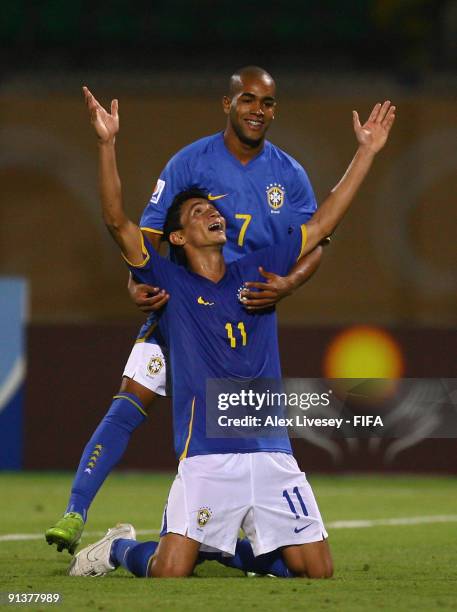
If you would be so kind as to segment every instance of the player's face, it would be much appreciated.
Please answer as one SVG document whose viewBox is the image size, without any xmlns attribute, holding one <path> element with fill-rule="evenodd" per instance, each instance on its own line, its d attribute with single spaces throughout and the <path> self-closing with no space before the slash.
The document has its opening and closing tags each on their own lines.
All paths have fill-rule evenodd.
<svg viewBox="0 0 457 612">
<path fill-rule="evenodd" d="M 181 211 L 181 221 L 183 229 L 181 232 L 184 237 L 184 243 L 197 247 L 220 245 L 224 245 L 226 241 L 226 222 L 214 205 L 205 199 L 199 198 L 192 198 L 183 204 Z"/>
<path fill-rule="evenodd" d="M 275 85 L 273 81 L 265 77 L 244 77 L 240 85 L 240 90 L 230 99 L 224 99 L 224 110 L 228 114 L 231 127 L 241 142 L 253 147 L 258 146 L 263 141 L 273 119 L 276 106 L 275 95 Z"/>
</svg>

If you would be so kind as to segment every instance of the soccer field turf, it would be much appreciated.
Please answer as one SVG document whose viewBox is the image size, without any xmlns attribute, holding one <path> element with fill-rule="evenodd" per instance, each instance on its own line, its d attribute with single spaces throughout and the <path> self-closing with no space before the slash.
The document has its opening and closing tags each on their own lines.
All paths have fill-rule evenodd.
<svg viewBox="0 0 457 612">
<path fill-rule="evenodd" d="M 0 474 L 0 592 L 61 593 L 63 598 L 58 610 L 238 610 L 276 610 L 280 609 L 335 610 L 457 610 L 457 482 L 456 478 L 424 477 L 392 477 L 364 476 L 312 477 L 311 481 L 328 530 L 335 563 L 335 577 L 325 581 L 311 581 L 306 579 L 246 578 L 240 572 L 226 568 L 214 562 L 207 562 L 197 568 L 195 577 L 187 579 L 148 580 L 135 578 L 120 569 L 104 578 L 71 578 L 65 575 L 71 556 L 66 552 L 60 553 L 45 543 L 43 533 L 63 511 L 71 480 L 68 474 L 38 473 Z M 83 544 L 91 543 L 118 521 L 131 522 L 137 529 L 141 540 L 157 539 L 163 506 L 173 476 L 153 474 L 115 474 L 109 479 L 97 498 L 90 513 Z M 50 605 L 29 605 L 27 609 L 48 610 Z"/>
</svg>

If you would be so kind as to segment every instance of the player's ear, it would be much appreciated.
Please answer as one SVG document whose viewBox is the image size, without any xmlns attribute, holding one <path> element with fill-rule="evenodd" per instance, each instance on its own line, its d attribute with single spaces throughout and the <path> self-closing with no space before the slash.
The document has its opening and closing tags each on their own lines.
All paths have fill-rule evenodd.
<svg viewBox="0 0 457 612">
<path fill-rule="evenodd" d="M 227 97 L 229 96 L 224 96 L 222 100 L 222 104 L 224 113 L 227 115 L 230 113 L 231 102 L 231 98 Z"/>
<path fill-rule="evenodd" d="M 181 231 L 179 230 L 174 232 L 170 233 L 169 239 L 170 243 L 174 245 L 175 246 L 183 246 L 185 243 L 185 238 Z"/>
</svg>

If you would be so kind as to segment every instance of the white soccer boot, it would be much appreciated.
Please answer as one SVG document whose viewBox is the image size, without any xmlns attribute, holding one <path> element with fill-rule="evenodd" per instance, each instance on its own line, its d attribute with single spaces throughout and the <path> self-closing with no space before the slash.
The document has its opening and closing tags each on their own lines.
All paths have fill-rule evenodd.
<svg viewBox="0 0 457 612">
<path fill-rule="evenodd" d="M 134 527 L 130 524 L 119 524 L 114 527 L 109 529 L 103 538 L 93 544 L 86 547 L 76 554 L 71 563 L 68 572 L 69 576 L 89 576 L 93 577 L 104 576 L 108 573 L 116 569 L 110 562 L 110 552 L 113 541 L 120 538 L 136 540 L 136 533 Z"/>
</svg>

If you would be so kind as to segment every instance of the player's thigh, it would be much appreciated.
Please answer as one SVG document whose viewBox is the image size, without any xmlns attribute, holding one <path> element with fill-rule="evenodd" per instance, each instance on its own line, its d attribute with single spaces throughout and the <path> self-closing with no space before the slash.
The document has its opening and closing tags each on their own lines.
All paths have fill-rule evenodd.
<svg viewBox="0 0 457 612">
<path fill-rule="evenodd" d="M 155 555 L 152 562 L 149 567 L 149 576 L 154 577 L 183 577 L 191 575 L 196 563 L 200 546 L 200 543 L 186 536 L 170 533 L 161 538 Z"/>
<path fill-rule="evenodd" d="M 327 538 L 323 540 L 299 545 L 287 546 L 282 549 L 283 559 L 290 570 L 298 576 L 305 576 L 311 578 L 330 578 L 333 574 L 333 562 Z"/>
<path fill-rule="evenodd" d="M 252 545 L 256 555 L 261 555 L 277 549 L 282 549 L 287 546 L 297 546 L 319 542 L 326 538 L 327 534 L 312 488 L 293 457 L 287 453 L 265 452 L 252 454 L 252 481 L 254 505 L 253 519 L 252 524 L 247 516 L 243 524 L 243 528 Z"/>
<path fill-rule="evenodd" d="M 149 409 L 157 395 L 165 396 L 167 393 L 168 382 L 167 375 L 167 353 L 165 348 L 154 342 L 138 342 L 134 344 L 124 369 L 120 392 L 127 392 L 135 394 L 141 401 L 145 409 Z"/>
</svg>

